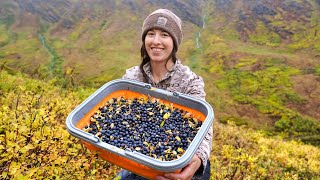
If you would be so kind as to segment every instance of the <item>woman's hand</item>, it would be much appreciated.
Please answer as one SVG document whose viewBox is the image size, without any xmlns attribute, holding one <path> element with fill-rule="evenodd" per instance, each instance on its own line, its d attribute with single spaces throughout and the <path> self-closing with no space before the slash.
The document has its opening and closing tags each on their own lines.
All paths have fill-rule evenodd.
<svg viewBox="0 0 320 180">
<path fill-rule="evenodd" d="M 194 155 L 192 159 L 188 165 L 179 173 L 167 173 L 163 175 L 165 176 L 159 176 L 158 175 L 157 180 L 189 180 L 193 177 L 195 173 L 199 168 L 201 164 L 201 159 L 196 155 Z"/>
</svg>

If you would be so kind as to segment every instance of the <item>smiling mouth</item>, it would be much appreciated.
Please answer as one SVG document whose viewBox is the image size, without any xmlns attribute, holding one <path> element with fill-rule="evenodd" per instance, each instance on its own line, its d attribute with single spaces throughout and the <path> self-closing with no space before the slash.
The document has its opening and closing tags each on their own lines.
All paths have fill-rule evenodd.
<svg viewBox="0 0 320 180">
<path fill-rule="evenodd" d="M 151 48 L 152 51 L 156 53 L 163 51 L 163 49 L 161 48 Z"/>
</svg>

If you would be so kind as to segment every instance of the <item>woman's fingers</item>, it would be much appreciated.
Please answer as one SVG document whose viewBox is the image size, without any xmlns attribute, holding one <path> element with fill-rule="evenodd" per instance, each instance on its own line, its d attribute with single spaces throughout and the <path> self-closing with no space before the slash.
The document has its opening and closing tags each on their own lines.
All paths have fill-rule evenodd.
<svg viewBox="0 0 320 180">
<path fill-rule="evenodd" d="M 194 175 L 196 171 L 197 171 L 201 164 L 201 160 L 200 159 L 196 154 L 192 159 L 190 163 L 179 173 L 167 173 L 163 176 L 158 176 L 157 179 L 160 180 L 190 180 Z"/>
</svg>

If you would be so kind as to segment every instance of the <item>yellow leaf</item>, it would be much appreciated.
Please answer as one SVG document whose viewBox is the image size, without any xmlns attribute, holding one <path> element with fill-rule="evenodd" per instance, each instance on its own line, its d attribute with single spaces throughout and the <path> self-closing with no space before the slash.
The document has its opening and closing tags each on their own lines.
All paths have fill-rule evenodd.
<svg viewBox="0 0 320 180">
<path fill-rule="evenodd" d="M 30 179 L 32 177 L 34 173 L 38 171 L 39 168 L 32 168 L 32 169 L 28 171 L 27 175 Z"/>
<path fill-rule="evenodd" d="M 114 127 L 114 123 L 111 123 L 110 128 L 113 129 Z"/>
<path fill-rule="evenodd" d="M 177 153 L 174 149 L 172 152 L 172 154 L 177 155 Z"/>
<path fill-rule="evenodd" d="M 181 140 L 179 136 L 176 136 L 175 139 L 180 142 L 181 142 Z"/>
<path fill-rule="evenodd" d="M 181 148 L 179 148 L 176 150 L 180 153 L 183 153 L 185 151 Z"/>
<path fill-rule="evenodd" d="M 64 72 L 68 75 L 72 74 L 73 70 L 73 68 L 67 67 L 66 71 Z"/>
<path fill-rule="evenodd" d="M 2 172 L 2 175 L 0 177 L 5 178 L 9 175 L 8 174 L 7 172 Z"/>
<path fill-rule="evenodd" d="M 187 113 L 182 117 L 185 118 L 190 118 L 192 114 L 191 113 Z"/>
<path fill-rule="evenodd" d="M 29 132 L 29 128 L 26 126 L 23 125 L 19 127 L 19 132 L 21 132 L 23 134 L 27 132 Z"/>
<path fill-rule="evenodd" d="M 112 97 L 108 102 L 109 102 L 109 104 L 115 103 L 114 102 L 113 98 Z"/>
<path fill-rule="evenodd" d="M 64 157 L 60 158 L 61 162 L 63 163 L 67 162 L 68 158 L 68 156 L 62 156 Z"/>
<path fill-rule="evenodd" d="M 26 89 L 26 87 L 20 85 L 19 87 L 21 91 L 25 91 Z"/>
<path fill-rule="evenodd" d="M 11 175 L 15 175 L 18 170 L 20 169 L 21 165 L 21 164 L 14 161 L 10 164 L 9 170 L 9 174 Z"/>
<path fill-rule="evenodd" d="M 6 144 L 7 148 L 9 148 L 16 146 L 15 145 L 15 143 L 10 141 L 7 141 L 7 146 Z"/>
<path fill-rule="evenodd" d="M 25 153 L 31 149 L 32 149 L 35 147 L 31 144 L 29 144 L 25 146 L 19 150 L 20 152 L 24 154 Z"/>
<path fill-rule="evenodd" d="M 198 120 L 195 118 L 193 118 L 193 122 L 194 120 L 196 127 L 198 124 Z"/>
<path fill-rule="evenodd" d="M 91 171 L 91 175 L 92 175 L 96 174 L 97 170 L 95 169 Z"/>
<path fill-rule="evenodd" d="M 170 117 L 170 113 L 168 112 L 164 114 L 166 115 L 163 116 L 164 119 L 168 119 Z"/>
<path fill-rule="evenodd" d="M 35 119 L 32 124 L 32 128 L 38 128 L 40 124 L 39 120 L 37 119 Z"/>
<path fill-rule="evenodd" d="M 17 177 L 17 179 L 22 180 L 28 180 L 29 178 L 25 176 L 21 175 L 23 174 L 18 174 Z"/>
<path fill-rule="evenodd" d="M 165 122 L 165 120 L 163 120 L 160 125 L 160 128 L 163 127 L 163 126 Z"/>
</svg>

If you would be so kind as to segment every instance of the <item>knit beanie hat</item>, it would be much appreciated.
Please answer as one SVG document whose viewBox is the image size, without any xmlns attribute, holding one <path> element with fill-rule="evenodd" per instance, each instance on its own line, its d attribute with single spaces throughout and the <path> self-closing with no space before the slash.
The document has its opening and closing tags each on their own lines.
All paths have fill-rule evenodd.
<svg viewBox="0 0 320 180">
<path fill-rule="evenodd" d="M 142 40 L 144 41 L 146 35 L 148 31 L 154 28 L 158 28 L 163 30 L 169 33 L 173 39 L 175 46 L 178 51 L 178 46 L 179 46 L 182 40 L 182 34 L 181 21 L 179 17 L 177 16 L 172 12 L 166 9 L 158 9 L 149 15 L 144 21 L 142 29 Z"/>
</svg>

